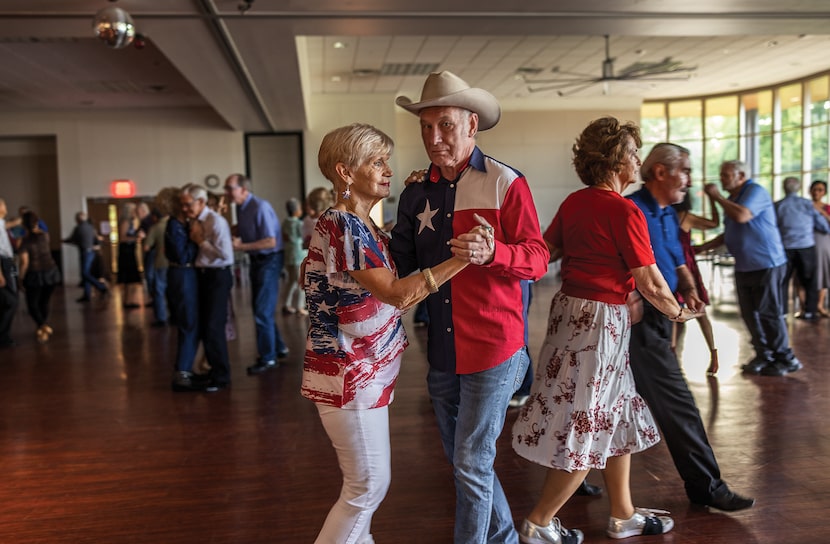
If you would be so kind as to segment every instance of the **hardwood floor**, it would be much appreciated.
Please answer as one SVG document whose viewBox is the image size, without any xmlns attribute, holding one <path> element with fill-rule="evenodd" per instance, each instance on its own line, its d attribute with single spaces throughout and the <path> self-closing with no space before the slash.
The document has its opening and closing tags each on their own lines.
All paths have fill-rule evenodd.
<svg viewBox="0 0 830 544">
<path fill-rule="evenodd" d="M 48 345 L 35 344 L 32 322 L 21 308 L 13 328 L 18 347 L 0 351 L 0 437 L 0 542 L 5 544 L 54 543 L 311 543 L 339 491 L 340 479 L 335 456 L 311 403 L 299 396 L 305 320 L 295 316 L 277 317 L 291 350 L 290 360 L 279 369 L 255 378 L 244 373 L 256 356 L 249 302 L 244 289 L 235 289 L 236 321 L 240 338 L 230 343 L 234 382 L 230 390 L 212 394 L 172 393 L 169 386 L 176 330 L 151 328 L 151 310 L 121 310 L 119 297 L 85 306 L 73 302 L 80 290 L 68 287 L 55 293 L 51 323 L 56 332 Z M 663 443 L 632 458 L 632 488 L 636 505 L 671 510 L 677 527 L 665 536 L 630 538 L 627 542 L 687 544 L 827 542 L 830 523 L 830 380 L 827 373 L 830 320 L 811 323 L 790 319 L 791 342 L 805 369 L 784 378 L 744 377 L 737 366 L 752 357 L 747 335 L 727 294 L 712 315 L 722 364 L 717 379 L 704 378 L 708 355 L 697 325 L 688 325 L 681 357 L 725 479 L 734 490 L 758 498 L 754 509 L 728 515 L 691 506 Z M 410 314 L 406 319 L 410 342 L 392 409 L 393 485 L 374 519 L 373 534 L 377 543 L 451 543 L 455 498 L 451 470 L 443 456 L 425 386 L 425 330 L 413 328 Z M 529 511 L 539 493 L 544 471 L 512 453 L 509 430 L 516 415 L 509 413 L 496 465 L 517 522 Z M 559 514 L 566 526 L 583 529 L 587 542 L 606 542 L 607 499 L 574 497 Z M 557 285 L 551 278 L 537 284 L 531 314 L 531 356 L 536 356 L 545 328 L 549 301 Z M 591 473 L 589 481 L 602 485 L 600 473 Z"/>
</svg>

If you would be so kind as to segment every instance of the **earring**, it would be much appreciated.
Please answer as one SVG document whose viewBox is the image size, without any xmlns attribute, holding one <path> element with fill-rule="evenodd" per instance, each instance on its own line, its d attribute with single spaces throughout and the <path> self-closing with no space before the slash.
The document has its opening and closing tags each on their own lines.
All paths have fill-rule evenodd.
<svg viewBox="0 0 830 544">
<path fill-rule="evenodd" d="M 350 199 L 351 194 L 349 185 L 348 184 L 346 190 L 342 192 L 342 196 L 344 200 L 346 200 Z"/>
</svg>

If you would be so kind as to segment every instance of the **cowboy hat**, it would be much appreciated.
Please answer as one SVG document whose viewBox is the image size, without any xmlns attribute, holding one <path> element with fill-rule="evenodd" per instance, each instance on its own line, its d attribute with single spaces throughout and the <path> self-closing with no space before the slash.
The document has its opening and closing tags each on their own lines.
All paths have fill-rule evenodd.
<svg viewBox="0 0 830 544">
<path fill-rule="evenodd" d="M 479 120 L 479 130 L 488 130 L 497 124 L 500 118 L 501 111 L 498 101 L 491 93 L 479 88 L 472 88 L 463 80 L 449 71 L 433 72 L 427 78 L 422 90 L 420 102 L 414 102 L 406 96 L 400 96 L 396 98 L 396 104 L 417 116 L 422 109 L 433 107 L 444 107 L 448 106 L 462 108 L 478 114 Z"/>
</svg>

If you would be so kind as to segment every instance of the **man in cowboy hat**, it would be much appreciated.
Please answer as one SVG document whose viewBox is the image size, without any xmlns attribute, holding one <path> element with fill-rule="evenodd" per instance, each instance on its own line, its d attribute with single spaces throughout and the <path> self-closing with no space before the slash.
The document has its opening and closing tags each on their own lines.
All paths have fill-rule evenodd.
<svg viewBox="0 0 830 544">
<path fill-rule="evenodd" d="M 429 311 L 428 342 L 428 385 L 445 452 L 454 468 L 457 497 L 455 543 L 517 543 L 511 512 L 494 469 L 497 439 L 502 430 L 509 401 L 525 375 L 529 362 L 523 335 L 522 296 L 521 280 L 538 280 L 547 270 L 549 253 L 541 235 L 538 218 L 526 179 L 516 170 L 484 154 L 475 144 L 476 132 L 494 127 L 500 119 L 500 105 L 488 91 L 472 87 L 455 75 L 447 71 L 428 75 L 419 103 L 399 96 L 395 103 L 419 116 L 423 143 L 431 162 L 422 183 L 410 183 L 401 196 L 390 248 L 401 276 L 436 265 L 452 255 L 473 264 L 426 299 Z M 479 224 L 478 233 L 465 234 Z M 451 248 L 447 241 L 456 238 Z"/>
</svg>

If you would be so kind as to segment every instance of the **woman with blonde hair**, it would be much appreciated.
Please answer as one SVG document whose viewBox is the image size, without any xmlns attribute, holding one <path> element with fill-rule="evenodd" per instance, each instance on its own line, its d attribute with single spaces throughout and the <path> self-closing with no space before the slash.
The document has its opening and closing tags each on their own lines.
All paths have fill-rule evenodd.
<svg viewBox="0 0 830 544">
<path fill-rule="evenodd" d="M 354 124 L 333 130 L 324 137 L 318 155 L 320 170 L 333 185 L 337 196 L 336 203 L 320 216 L 313 233 L 302 273 L 310 317 L 302 381 L 302 395 L 315 403 L 323 425 L 336 451 L 343 478 L 340 497 L 330 511 L 316 540 L 317 544 L 366 544 L 374 542 L 370 532 L 372 516 L 385 496 L 391 479 L 388 409 L 393 397 L 403 351 L 408 343 L 401 320 L 401 312 L 423 299 L 467 266 L 468 261 L 453 256 L 437 266 L 399 280 L 389 249 L 389 237 L 370 219 L 370 210 L 390 193 L 392 172 L 389 163 L 394 144 L 387 135 L 370 125 Z"/>
</svg>

